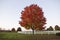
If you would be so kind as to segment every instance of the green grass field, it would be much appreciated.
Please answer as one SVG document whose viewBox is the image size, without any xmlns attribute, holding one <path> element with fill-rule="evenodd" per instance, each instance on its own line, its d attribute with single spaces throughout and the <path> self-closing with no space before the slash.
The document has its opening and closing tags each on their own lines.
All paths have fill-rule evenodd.
<svg viewBox="0 0 60 40">
<path fill-rule="evenodd" d="M 54 34 L 49 35 L 45 34 L 41 35 L 43 34 L 34 34 L 36 35 L 28 34 L 22 34 L 15 32 L 0 32 L 0 40 L 60 40 L 60 36 L 52 35 Z"/>
</svg>

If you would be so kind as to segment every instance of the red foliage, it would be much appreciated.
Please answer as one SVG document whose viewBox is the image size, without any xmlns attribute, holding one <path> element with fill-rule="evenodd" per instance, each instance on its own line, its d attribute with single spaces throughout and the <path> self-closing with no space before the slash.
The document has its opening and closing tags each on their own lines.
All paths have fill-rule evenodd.
<svg viewBox="0 0 60 40">
<path fill-rule="evenodd" d="M 34 29 L 42 30 L 44 27 L 43 27 L 46 23 L 46 19 L 43 14 L 42 10 L 43 9 L 38 6 L 34 4 L 31 5 L 26 7 L 25 7 L 23 11 L 20 13 L 22 14 L 21 17 L 21 22 L 20 20 L 19 24 L 27 29 L 33 28 L 32 27 L 33 25 Z"/>
</svg>

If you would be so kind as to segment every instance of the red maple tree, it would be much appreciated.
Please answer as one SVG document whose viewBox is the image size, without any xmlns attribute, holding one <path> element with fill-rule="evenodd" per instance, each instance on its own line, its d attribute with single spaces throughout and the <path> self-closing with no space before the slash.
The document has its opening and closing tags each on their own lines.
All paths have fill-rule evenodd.
<svg viewBox="0 0 60 40">
<path fill-rule="evenodd" d="M 26 28 L 27 29 L 37 30 L 41 30 L 45 28 L 43 27 L 46 23 L 46 19 L 43 14 L 42 8 L 41 8 L 35 4 L 31 4 L 33 5 L 28 6 L 27 5 L 21 13 L 21 21 L 19 21 L 19 23 L 21 26 Z"/>
</svg>

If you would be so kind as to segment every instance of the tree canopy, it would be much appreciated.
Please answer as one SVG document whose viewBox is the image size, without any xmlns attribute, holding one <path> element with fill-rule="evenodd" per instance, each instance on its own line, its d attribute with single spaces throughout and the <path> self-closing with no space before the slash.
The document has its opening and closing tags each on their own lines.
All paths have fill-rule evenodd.
<svg viewBox="0 0 60 40">
<path fill-rule="evenodd" d="M 15 30 L 15 28 L 13 28 L 10 30 L 14 32 Z"/>
<path fill-rule="evenodd" d="M 60 30 L 60 27 L 57 25 L 55 25 L 55 30 Z"/>
<path fill-rule="evenodd" d="M 46 29 L 49 31 L 53 31 L 54 30 L 51 25 L 50 27 Z"/>
<path fill-rule="evenodd" d="M 28 6 L 27 5 L 21 13 L 21 18 L 20 16 L 21 20 L 20 22 L 19 20 L 19 24 L 23 27 L 27 29 L 37 30 L 41 30 L 45 28 L 43 27 L 46 23 L 46 18 L 44 16 L 44 12 L 43 12 L 41 7 L 40 7 L 35 4 L 31 4 L 33 5 Z"/>
<path fill-rule="evenodd" d="M 19 27 L 18 26 L 17 31 L 21 31 L 21 28 Z"/>
</svg>

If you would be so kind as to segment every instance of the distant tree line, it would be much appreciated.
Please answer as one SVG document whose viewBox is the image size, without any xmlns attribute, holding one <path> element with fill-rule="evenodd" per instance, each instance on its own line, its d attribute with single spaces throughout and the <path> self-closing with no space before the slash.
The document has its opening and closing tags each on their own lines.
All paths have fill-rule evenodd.
<svg viewBox="0 0 60 40">
<path fill-rule="evenodd" d="M 57 25 L 56 24 L 54 28 L 51 26 L 45 30 L 49 31 L 54 31 L 52 30 L 60 31 L 60 27 Z"/>
<path fill-rule="evenodd" d="M 22 31 L 20 27 L 18 27 L 16 31 L 15 28 L 13 28 L 10 30 L 14 32 L 17 31 Z"/>
<path fill-rule="evenodd" d="M 22 31 L 20 27 L 18 27 L 17 30 L 14 28 L 13 28 L 10 30 L 4 30 L 3 28 L 3 31 L 0 27 L 0 32 L 13 32 Z"/>
<path fill-rule="evenodd" d="M 60 26 L 56 25 L 55 25 L 54 29 L 51 25 L 49 28 L 45 29 L 45 31 L 51 31 L 55 30 L 56 31 L 60 31 Z M 17 30 L 14 28 L 13 28 L 10 30 L 2 30 L 0 27 L 0 32 L 13 32 L 22 31 L 20 27 L 18 27 Z"/>
</svg>

